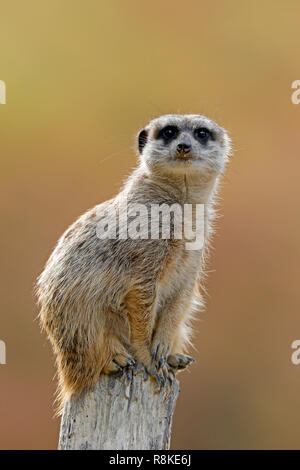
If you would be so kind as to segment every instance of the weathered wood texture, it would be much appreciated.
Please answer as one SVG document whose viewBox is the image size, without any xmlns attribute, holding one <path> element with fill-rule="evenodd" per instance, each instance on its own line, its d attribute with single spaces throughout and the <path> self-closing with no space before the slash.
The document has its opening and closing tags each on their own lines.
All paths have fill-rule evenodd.
<svg viewBox="0 0 300 470">
<path fill-rule="evenodd" d="M 172 386 L 167 386 L 159 392 L 154 382 L 150 379 L 145 382 L 142 371 L 134 372 L 128 371 L 120 379 L 102 375 L 93 390 L 85 392 L 80 398 L 73 397 L 66 403 L 62 417 L 58 449 L 63 450 L 89 449 L 114 450 L 134 450 L 141 449 L 159 450 L 169 449 L 171 433 L 172 419 L 179 391 L 179 383 L 174 379 Z"/>
</svg>

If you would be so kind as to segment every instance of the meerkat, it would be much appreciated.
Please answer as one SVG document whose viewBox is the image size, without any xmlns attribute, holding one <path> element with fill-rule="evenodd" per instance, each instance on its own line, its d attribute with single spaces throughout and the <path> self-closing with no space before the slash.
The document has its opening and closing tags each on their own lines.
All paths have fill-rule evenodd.
<svg viewBox="0 0 300 470">
<path fill-rule="evenodd" d="M 203 266 L 214 215 L 214 198 L 220 177 L 224 170 L 230 153 L 230 140 L 225 130 L 207 117 L 200 115 L 173 115 L 169 114 L 153 119 L 140 131 L 137 137 L 139 164 L 116 197 L 95 207 L 84 214 L 62 235 L 37 282 L 37 291 L 40 308 L 39 316 L 42 328 L 46 331 L 55 352 L 58 372 L 60 411 L 69 397 L 91 387 L 98 379 L 100 374 L 114 374 L 137 363 L 142 364 L 147 374 L 163 386 L 174 377 L 176 372 L 185 368 L 194 360 L 186 354 L 191 341 L 191 322 L 195 313 L 203 304 L 200 285 L 203 274 Z M 205 208 L 204 226 L 205 230 L 205 241 L 202 249 L 186 250 L 184 238 L 154 239 L 111 238 L 103 239 L 97 235 L 97 226 L 105 214 L 119 212 L 119 235 L 127 214 L 120 214 L 120 208 L 125 199 L 127 204 L 138 203 L 149 207 L 153 204 L 203 204 Z"/>
</svg>

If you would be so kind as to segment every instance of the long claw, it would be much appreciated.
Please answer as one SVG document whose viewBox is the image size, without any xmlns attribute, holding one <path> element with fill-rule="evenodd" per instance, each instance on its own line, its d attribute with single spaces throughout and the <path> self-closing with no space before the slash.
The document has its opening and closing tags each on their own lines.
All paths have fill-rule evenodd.
<svg viewBox="0 0 300 470">
<path fill-rule="evenodd" d="M 164 388 L 166 383 L 165 377 L 164 376 L 160 376 L 161 388 Z"/>
<path fill-rule="evenodd" d="M 120 371 L 124 369 L 123 368 L 120 364 L 116 363 L 118 362 L 113 359 L 112 361 Z"/>
<path fill-rule="evenodd" d="M 159 358 L 158 363 L 158 370 L 160 370 L 162 366 L 163 366 L 165 362 L 165 358 L 164 357 L 160 357 L 162 358 Z"/>
<path fill-rule="evenodd" d="M 160 344 L 158 344 L 156 349 L 155 356 L 156 361 L 158 358 L 158 353 L 160 346 Z"/>
<path fill-rule="evenodd" d="M 132 357 L 128 358 L 126 358 L 126 360 L 127 364 L 131 366 L 135 366 L 136 364 L 136 362 L 134 358 Z"/>
<path fill-rule="evenodd" d="M 152 365 L 153 365 L 156 357 L 156 352 L 154 351 L 152 351 L 151 364 Z"/>
<path fill-rule="evenodd" d="M 160 376 L 157 374 L 156 374 L 152 377 L 154 377 L 159 388 L 160 390 L 161 386 L 161 383 Z"/>
<path fill-rule="evenodd" d="M 167 378 L 169 382 L 169 385 L 172 385 L 173 383 L 173 379 L 171 375 L 169 373 L 167 377 Z"/>
<path fill-rule="evenodd" d="M 186 356 L 189 361 L 192 362 L 196 362 L 196 361 L 193 357 L 189 356 Z"/>
<path fill-rule="evenodd" d="M 170 373 L 173 377 L 173 380 L 175 378 L 176 374 L 176 373 L 173 367 L 169 366 L 168 368 Z"/>
</svg>

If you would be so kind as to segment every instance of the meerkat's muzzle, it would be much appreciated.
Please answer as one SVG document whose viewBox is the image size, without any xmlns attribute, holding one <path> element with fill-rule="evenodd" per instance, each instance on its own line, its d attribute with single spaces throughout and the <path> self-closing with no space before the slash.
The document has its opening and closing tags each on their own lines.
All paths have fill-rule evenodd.
<svg viewBox="0 0 300 470">
<path fill-rule="evenodd" d="M 183 159 L 192 157 L 190 155 L 190 154 L 192 146 L 189 144 L 185 143 L 181 143 L 177 145 L 177 155 L 178 157 Z"/>
</svg>

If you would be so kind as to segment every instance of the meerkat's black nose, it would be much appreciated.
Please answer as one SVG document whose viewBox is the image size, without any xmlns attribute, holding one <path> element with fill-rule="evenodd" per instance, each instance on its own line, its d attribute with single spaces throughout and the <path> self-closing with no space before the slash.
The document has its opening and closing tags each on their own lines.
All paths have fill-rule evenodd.
<svg viewBox="0 0 300 470">
<path fill-rule="evenodd" d="M 186 143 L 181 143 L 177 145 L 177 152 L 179 153 L 183 153 L 185 154 L 190 152 L 191 150 L 191 145 Z"/>
</svg>

